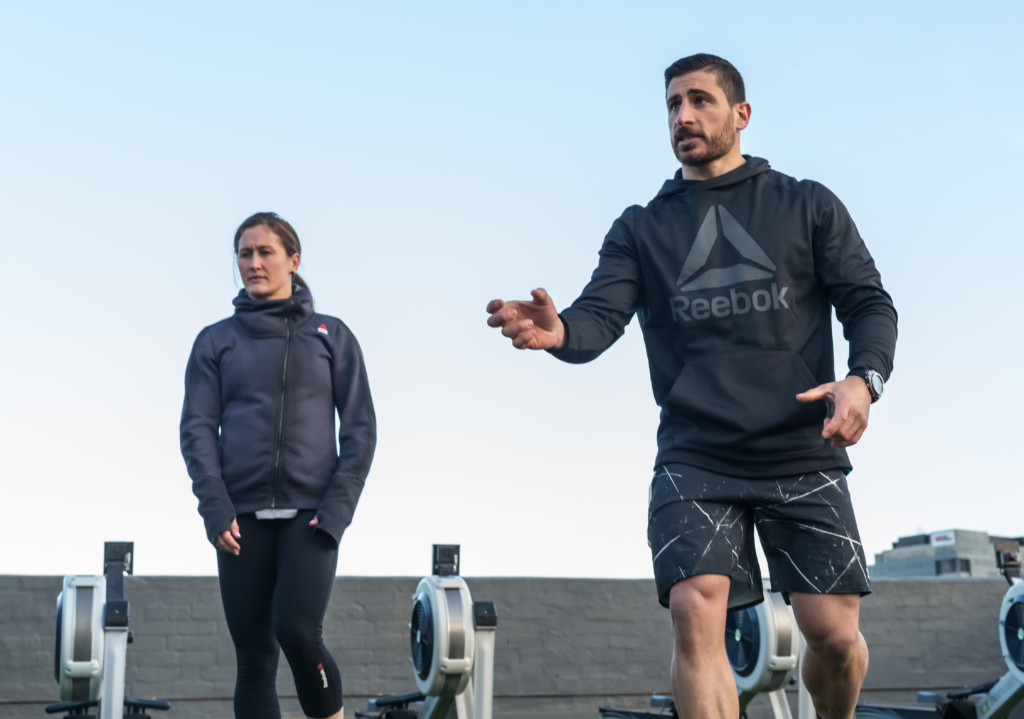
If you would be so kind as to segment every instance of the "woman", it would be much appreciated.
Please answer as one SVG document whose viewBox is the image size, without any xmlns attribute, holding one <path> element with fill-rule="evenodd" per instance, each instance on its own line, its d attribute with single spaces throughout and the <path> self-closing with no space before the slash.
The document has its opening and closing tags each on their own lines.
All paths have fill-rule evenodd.
<svg viewBox="0 0 1024 719">
<path fill-rule="evenodd" d="M 275 683 L 280 646 L 290 664 L 300 703 L 308 718 L 342 717 L 342 688 L 339 668 L 322 643 L 321 628 L 335 576 L 340 538 L 350 522 L 372 460 L 376 439 L 375 417 L 361 352 L 354 336 L 339 319 L 315 313 L 309 289 L 297 273 L 302 249 L 293 227 L 274 213 L 264 212 L 248 217 L 235 232 L 234 249 L 244 288 L 234 300 L 235 314 L 200 331 L 186 369 L 186 390 L 181 422 L 181 447 L 208 536 L 216 548 L 223 607 L 238 659 L 234 704 L 236 718 L 281 717 Z M 341 428 L 335 440 L 335 413 Z"/>
</svg>

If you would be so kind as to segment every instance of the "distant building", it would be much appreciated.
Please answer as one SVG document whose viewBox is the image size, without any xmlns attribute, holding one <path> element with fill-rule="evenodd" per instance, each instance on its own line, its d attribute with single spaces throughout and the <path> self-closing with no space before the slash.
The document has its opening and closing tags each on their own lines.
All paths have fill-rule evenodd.
<svg viewBox="0 0 1024 719">
<path fill-rule="evenodd" d="M 1024 545 L 1024 537 L 1005 537 L 991 536 L 984 532 L 959 529 L 901 537 L 893 544 L 891 549 L 875 554 L 875 565 L 869 569 L 871 577 L 877 579 L 881 578 L 966 577 L 1000 577 L 1000 571 L 996 564 L 994 542 L 999 540 L 1017 543 L 1018 553 Z"/>
</svg>

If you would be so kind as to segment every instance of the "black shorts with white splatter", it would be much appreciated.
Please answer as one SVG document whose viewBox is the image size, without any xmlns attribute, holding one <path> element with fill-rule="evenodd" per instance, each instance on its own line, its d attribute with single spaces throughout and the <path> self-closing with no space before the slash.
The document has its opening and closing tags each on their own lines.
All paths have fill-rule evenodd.
<svg viewBox="0 0 1024 719">
<path fill-rule="evenodd" d="M 844 471 L 831 470 L 771 479 L 747 479 L 725 475 L 687 465 L 673 464 L 657 467 L 650 489 L 648 532 L 659 602 L 668 608 L 670 588 L 680 580 L 699 574 L 723 574 L 732 578 L 728 605 L 732 610 L 758 603 L 762 597 L 761 572 L 754 545 L 755 525 L 768 563 L 773 591 L 863 595 L 870 592 L 869 578 Z"/>
</svg>

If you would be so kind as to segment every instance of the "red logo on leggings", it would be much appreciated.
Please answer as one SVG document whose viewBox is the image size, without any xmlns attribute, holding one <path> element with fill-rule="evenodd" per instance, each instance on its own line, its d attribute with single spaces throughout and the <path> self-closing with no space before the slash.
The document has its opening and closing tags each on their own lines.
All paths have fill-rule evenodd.
<svg viewBox="0 0 1024 719">
<path fill-rule="evenodd" d="M 325 671 L 324 671 L 322 663 L 318 663 L 317 668 L 319 670 L 323 683 L 323 688 L 328 688 L 328 682 Z"/>
</svg>

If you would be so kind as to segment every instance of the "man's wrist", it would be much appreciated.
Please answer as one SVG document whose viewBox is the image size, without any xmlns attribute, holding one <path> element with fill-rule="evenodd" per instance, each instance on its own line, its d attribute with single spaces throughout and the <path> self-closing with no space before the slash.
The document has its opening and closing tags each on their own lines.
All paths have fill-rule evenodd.
<svg viewBox="0 0 1024 719">
<path fill-rule="evenodd" d="M 884 391 L 884 381 L 880 373 L 872 369 L 862 368 L 856 368 L 850 371 L 848 377 L 853 376 L 861 378 L 865 384 L 870 395 L 872 404 L 876 402 L 882 397 Z"/>
<path fill-rule="evenodd" d="M 554 332 L 555 336 L 555 342 L 550 349 L 555 350 L 560 350 L 566 347 L 568 335 L 568 328 L 564 320 L 558 314 L 558 325 Z"/>
</svg>

